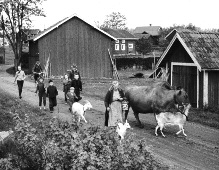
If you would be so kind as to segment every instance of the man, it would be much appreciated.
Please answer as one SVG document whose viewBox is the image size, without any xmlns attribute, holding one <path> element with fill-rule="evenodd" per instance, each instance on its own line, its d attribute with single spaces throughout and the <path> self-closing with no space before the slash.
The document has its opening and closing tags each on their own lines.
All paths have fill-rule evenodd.
<svg viewBox="0 0 219 170">
<path fill-rule="evenodd" d="M 71 87 L 75 87 L 74 88 L 75 91 L 74 91 L 77 97 L 77 101 L 76 99 L 77 102 L 83 98 L 80 96 L 80 91 L 82 91 L 82 83 L 80 79 L 79 80 L 79 76 L 80 75 L 76 74 L 75 73 L 74 78 L 71 83 Z"/>
<path fill-rule="evenodd" d="M 79 75 L 79 80 L 81 80 L 81 77 L 79 72 L 77 68 L 77 65 L 73 64 L 71 67 L 71 71 L 69 75 L 70 79 L 73 80 L 75 76 L 75 74 Z"/>
<path fill-rule="evenodd" d="M 40 74 L 43 70 L 41 66 L 39 61 L 36 61 L 36 63 L 33 68 L 32 71 L 34 75 L 34 77 L 35 83 L 36 83 L 40 75 Z"/>
</svg>

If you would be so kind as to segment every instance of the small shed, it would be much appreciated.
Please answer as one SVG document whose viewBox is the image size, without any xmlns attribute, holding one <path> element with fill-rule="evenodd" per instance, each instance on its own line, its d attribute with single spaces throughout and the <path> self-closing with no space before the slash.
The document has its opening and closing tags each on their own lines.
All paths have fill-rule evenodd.
<svg viewBox="0 0 219 170">
<path fill-rule="evenodd" d="M 50 64 L 49 75 L 63 75 L 66 71 L 70 69 L 73 63 L 77 65 L 79 70 L 82 77 L 93 78 L 98 78 L 103 77 L 108 78 L 112 78 L 113 74 L 113 70 L 110 57 L 109 56 L 109 50 L 112 55 L 112 49 L 111 44 L 117 39 L 112 36 L 104 31 L 94 26 L 88 22 L 82 19 L 76 15 L 73 15 L 58 22 L 29 40 L 30 61 L 30 70 L 35 62 L 39 58 L 40 62 L 45 66 L 48 60 Z"/>
<path fill-rule="evenodd" d="M 188 93 L 191 102 L 193 106 L 198 108 L 206 106 L 213 107 L 218 107 L 219 103 L 219 33 L 209 32 L 203 32 L 184 30 L 179 31 L 174 29 L 166 38 L 170 40 L 170 43 L 162 55 L 156 66 L 157 68 L 161 67 L 167 69 L 169 74 L 168 82 L 173 86 L 180 86 L 184 88 Z"/>
</svg>

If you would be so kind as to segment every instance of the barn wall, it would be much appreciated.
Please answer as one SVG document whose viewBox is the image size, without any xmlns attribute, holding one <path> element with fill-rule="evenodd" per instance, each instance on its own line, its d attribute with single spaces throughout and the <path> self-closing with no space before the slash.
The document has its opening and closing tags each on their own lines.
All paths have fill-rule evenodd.
<svg viewBox="0 0 219 170">
<path fill-rule="evenodd" d="M 219 75 L 218 77 L 219 71 L 209 71 L 208 76 L 208 106 L 213 107 L 218 107 L 219 103 Z"/>
<path fill-rule="evenodd" d="M 199 72 L 199 107 L 202 108 L 203 108 L 203 103 L 204 101 L 203 99 L 204 95 L 203 97 L 204 88 L 203 90 L 204 85 L 203 81 L 204 83 L 203 74 L 204 74 L 203 71 L 201 72 Z"/>
<path fill-rule="evenodd" d="M 50 56 L 51 60 L 51 75 L 63 75 L 70 67 L 74 63 L 77 65 L 82 77 L 95 78 L 103 77 L 110 78 L 112 77 L 112 68 L 110 60 L 108 53 L 108 49 L 112 50 L 111 47 L 112 40 L 105 35 L 79 19 L 74 17 L 54 30 L 49 33 L 43 37 L 39 39 L 39 52 L 40 60 L 45 64 L 46 59 Z"/>
</svg>

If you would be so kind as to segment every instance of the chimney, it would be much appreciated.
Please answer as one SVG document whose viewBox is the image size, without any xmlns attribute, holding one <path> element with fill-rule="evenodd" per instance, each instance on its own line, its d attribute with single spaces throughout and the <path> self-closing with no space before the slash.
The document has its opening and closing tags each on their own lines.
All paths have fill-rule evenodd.
<svg viewBox="0 0 219 170">
<path fill-rule="evenodd" d="M 152 26 L 152 24 L 148 24 L 151 26 Z"/>
</svg>

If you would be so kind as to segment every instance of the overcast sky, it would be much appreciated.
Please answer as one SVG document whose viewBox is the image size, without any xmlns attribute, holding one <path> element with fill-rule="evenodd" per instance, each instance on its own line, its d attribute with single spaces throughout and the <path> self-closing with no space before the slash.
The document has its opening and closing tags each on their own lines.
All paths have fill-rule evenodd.
<svg viewBox="0 0 219 170">
<path fill-rule="evenodd" d="M 203 29 L 210 29 L 215 28 L 219 29 L 219 0 L 48 0 L 43 3 L 43 7 L 46 14 L 46 18 L 38 17 L 34 18 L 33 25 L 34 29 L 35 28 L 43 29 L 48 27 L 58 21 L 75 13 L 80 17 L 85 20 L 92 24 L 96 21 L 98 21 L 102 24 L 107 15 L 111 14 L 113 12 L 119 12 L 124 15 L 127 19 L 127 27 L 131 29 L 140 26 L 147 26 L 151 24 L 155 26 L 168 27 L 175 25 L 188 25 L 190 22 L 194 25 Z"/>
</svg>

